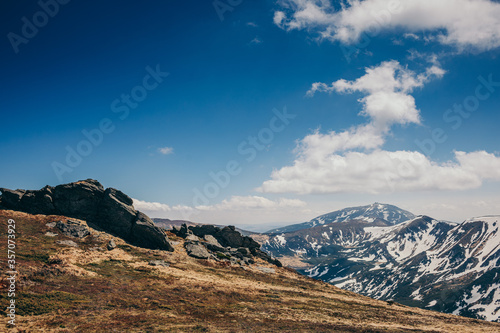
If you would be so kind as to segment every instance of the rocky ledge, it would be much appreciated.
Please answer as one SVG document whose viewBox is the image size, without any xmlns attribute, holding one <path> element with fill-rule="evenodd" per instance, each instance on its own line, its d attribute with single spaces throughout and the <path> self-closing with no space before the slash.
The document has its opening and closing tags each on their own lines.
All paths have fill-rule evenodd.
<svg viewBox="0 0 500 333">
<path fill-rule="evenodd" d="M 250 237 L 241 235 L 238 231 L 236 231 L 234 226 L 229 226 L 222 228 L 211 225 L 188 226 L 184 224 L 180 227 L 175 227 L 171 230 L 176 235 L 185 239 L 184 245 L 187 253 L 189 256 L 200 259 L 207 259 L 211 258 L 217 261 L 227 261 L 238 264 L 243 265 L 253 264 L 255 262 L 254 258 L 256 257 L 264 260 L 279 267 L 283 266 L 280 261 L 271 257 L 266 253 L 260 250 L 260 244 Z"/>
<path fill-rule="evenodd" d="M 167 236 L 163 230 L 155 226 L 151 219 L 141 212 L 134 209 L 132 199 L 121 191 L 113 188 L 104 188 L 98 181 L 90 179 L 53 187 L 47 186 L 39 190 L 12 190 L 0 187 L 1 194 L 0 199 L 0 208 L 20 211 L 32 214 L 55 215 L 60 215 L 83 220 L 100 228 L 105 231 L 120 237 L 134 245 L 146 248 L 173 251 L 173 248 Z"/>
</svg>

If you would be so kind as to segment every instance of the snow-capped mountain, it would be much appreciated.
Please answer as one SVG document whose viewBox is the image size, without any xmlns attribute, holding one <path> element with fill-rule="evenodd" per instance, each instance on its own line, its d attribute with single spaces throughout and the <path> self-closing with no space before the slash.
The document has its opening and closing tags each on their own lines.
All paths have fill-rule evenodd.
<svg viewBox="0 0 500 333">
<path fill-rule="evenodd" d="M 341 222 L 349 221 L 354 219 L 369 222 L 374 222 L 376 219 L 385 221 L 389 225 L 394 225 L 415 218 L 415 215 L 407 211 L 388 204 L 375 203 L 370 205 L 355 207 L 351 207 L 325 214 L 317 217 L 308 222 L 288 226 L 271 230 L 267 232 L 269 234 L 291 232 L 314 227 L 318 225 L 322 225 L 336 222 L 340 223 Z"/>
<path fill-rule="evenodd" d="M 338 221 L 292 232 L 270 235 L 263 248 L 276 256 L 293 257 L 311 265 L 306 269 L 298 269 L 301 273 L 333 284 L 339 287 L 378 299 L 391 300 L 408 305 L 493 321 L 500 321 L 500 216 L 487 216 L 470 219 L 460 223 L 438 221 L 426 216 L 420 216 L 398 224 L 390 225 L 383 219 L 374 218 L 373 221 L 363 218 L 338 223 Z"/>
</svg>

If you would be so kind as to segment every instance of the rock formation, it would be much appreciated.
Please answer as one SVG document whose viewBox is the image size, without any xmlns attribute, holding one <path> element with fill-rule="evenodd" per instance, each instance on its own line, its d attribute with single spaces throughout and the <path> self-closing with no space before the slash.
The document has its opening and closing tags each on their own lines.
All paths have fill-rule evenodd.
<svg viewBox="0 0 500 333">
<path fill-rule="evenodd" d="M 134 245 L 146 248 L 174 251 L 164 231 L 154 225 L 150 218 L 144 214 L 134 209 L 132 199 L 122 192 L 113 188 L 105 189 L 97 180 L 87 179 L 87 180 L 61 185 L 54 187 L 46 186 L 40 190 L 13 190 L 1 188 L 0 208 L 21 211 L 32 214 L 60 215 L 83 220 L 115 235 L 120 237 Z"/>
<path fill-rule="evenodd" d="M 234 226 L 229 226 L 222 228 L 212 225 L 188 226 L 184 224 L 179 228 L 173 228 L 172 232 L 177 235 L 185 239 L 185 247 L 188 254 L 194 258 L 203 259 L 212 258 L 216 260 L 227 260 L 243 264 L 250 264 L 254 263 L 254 257 L 260 258 L 281 268 L 281 263 L 276 259 L 274 259 L 264 252 L 260 250 L 260 245 L 250 237 L 241 235 L 238 231 L 236 231 Z"/>
</svg>

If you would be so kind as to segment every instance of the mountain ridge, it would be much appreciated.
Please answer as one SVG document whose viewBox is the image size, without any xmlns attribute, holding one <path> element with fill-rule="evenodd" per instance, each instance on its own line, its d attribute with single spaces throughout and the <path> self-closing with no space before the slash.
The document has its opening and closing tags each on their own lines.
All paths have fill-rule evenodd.
<svg viewBox="0 0 500 333">
<path fill-rule="evenodd" d="M 364 220 L 368 222 L 372 222 L 371 219 L 375 218 L 386 221 L 388 225 L 398 224 L 407 220 L 414 218 L 414 214 L 410 212 L 393 205 L 376 202 L 370 205 L 350 207 L 338 210 L 318 216 L 307 222 L 292 225 L 279 228 L 272 229 L 266 232 L 266 234 L 273 234 L 296 231 L 320 225 L 328 224 L 334 222 L 338 222 L 338 223 L 355 219 Z"/>
<path fill-rule="evenodd" d="M 321 225 L 306 229 L 285 233 L 268 235 L 267 239 L 263 240 L 263 249 L 274 255 L 286 265 L 289 259 L 293 257 L 298 271 L 308 276 L 326 281 L 344 289 L 379 299 L 394 300 L 409 305 L 494 321 L 500 321 L 500 294 L 495 287 L 500 286 L 500 215 L 493 215 L 470 218 L 460 223 L 440 221 L 424 215 L 409 220 L 392 225 L 378 225 L 370 224 L 363 220 L 353 220 Z"/>
</svg>

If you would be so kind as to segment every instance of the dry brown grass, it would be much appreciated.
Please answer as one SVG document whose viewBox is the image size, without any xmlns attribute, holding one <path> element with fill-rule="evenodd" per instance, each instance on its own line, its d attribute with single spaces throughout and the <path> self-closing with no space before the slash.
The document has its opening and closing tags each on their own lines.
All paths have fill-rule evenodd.
<svg viewBox="0 0 500 333">
<path fill-rule="evenodd" d="M 93 230 L 91 235 L 78 242 L 80 248 L 60 247 L 54 240 L 68 239 L 60 235 L 54 238 L 43 236 L 48 229 L 45 224 L 62 218 L 53 216 L 36 216 L 10 211 L 0 211 L 0 230 L 5 230 L 7 218 L 15 218 L 18 231 L 18 268 L 21 274 L 18 298 L 19 303 L 16 332 L 472 332 L 500 332 L 500 325 L 373 300 L 300 275 L 289 269 L 275 267 L 275 273 L 264 274 L 254 266 L 272 266 L 260 260 L 252 267 L 242 268 L 219 262 L 198 260 L 186 256 L 181 238 L 173 253 L 136 248 L 116 238 L 118 248 L 111 251 L 90 250 L 96 247 L 104 248 L 110 236 Z M 171 267 L 149 266 L 148 260 L 161 259 L 169 263 Z M 6 309 L 6 292 L 2 289 L 1 310 Z M 0 331 L 7 329 L 5 319 L 0 325 Z M 5 239 L 1 241 L 4 254 Z"/>
</svg>

